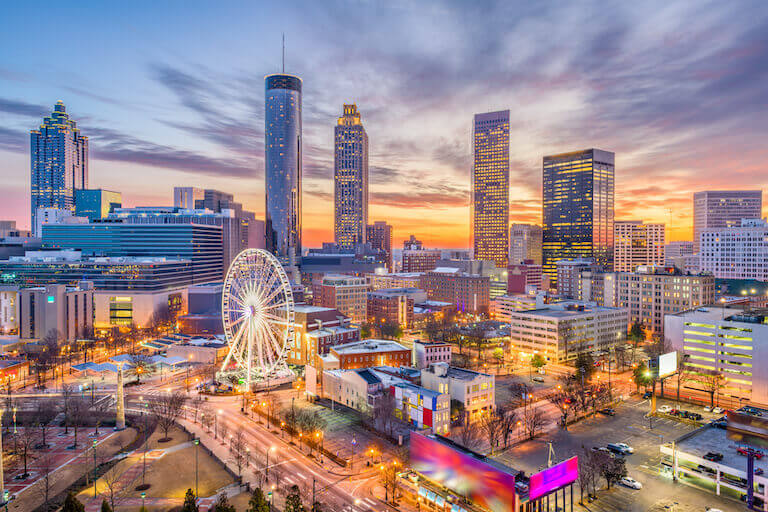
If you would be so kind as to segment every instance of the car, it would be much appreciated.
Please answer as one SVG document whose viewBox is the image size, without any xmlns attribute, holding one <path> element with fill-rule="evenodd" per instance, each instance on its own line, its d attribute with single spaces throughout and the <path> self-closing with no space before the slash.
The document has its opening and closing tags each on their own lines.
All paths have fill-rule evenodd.
<svg viewBox="0 0 768 512">
<path fill-rule="evenodd" d="M 599 447 L 595 446 L 591 449 L 594 451 L 598 451 L 610 453 L 610 450 L 606 447 Z"/>
<path fill-rule="evenodd" d="M 710 423 L 713 427 L 721 429 L 727 429 L 727 421 L 723 420 L 715 420 Z"/>
<path fill-rule="evenodd" d="M 643 399 L 648 399 L 652 397 L 653 393 L 650 391 L 646 391 L 643 395 Z"/>
<path fill-rule="evenodd" d="M 603 408 L 605 409 L 601 409 L 598 411 L 602 414 L 610 416 L 614 416 L 615 414 L 615 410 L 612 408 Z"/>
<path fill-rule="evenodd" d="M 685 418 L 691 419 L 697 421 L 703 420 L 703 416 L 699 413 L 691 412 L 686 411 L 684 415 Z"/>
<path fill-rule="evenodd" d="M 764 470 L 761 468 L 755 468 L 754 470 L 754 474 L 760 476 L 764 474 Z"/>
<path fill-rule="evenodd" d="M 704 408 L 703 406 L 703 411 L 706 412 L 711 412 L 712 408 L 709 406 L 705 406 Z"/>
<path fill-rule="evenodd" d="M 762 451 L 758 450 L 752 450 L 753 455 L 756 459 L 761 460 L 764 455 Z M 749 450 L 747 448 L 743 447 L 739 447 L 738 449 L 737 447 L 737 452 L 741 455 L 746 456 L 749 454 Z"/>
<path fill-rule="evenodd" d="M 540 368 L 537 370 L 539 374 L 543 375 L 547 373 L 546 372 L 544 368 Z"/>
<path fill-rule="evenodd" d="M 667 405 L 663 405 L 658 408 L 658 412 L 665 413 L 670 413 L 673 409 L 671 406 Z"/>
<path fill-rule="evenodd" d="M 715 414 L 722 414 L 724 411 L 724 409 L 718 406 L 719 407 L 714 407 L 711 412 Z"/>
<path fill-rule="evenodd" d="M 633 448 L 625 443 L 609 443 L 606 448 L 611 451 L 623 455 L 631 454 L 635 451 Z"/>
<path fill-rule="evenodd" d="M 617 443 L 615 444 L 627 453 L 631 454 L 634 453 L 634 448 L 629 445 L 625 443 Z"/>
<path fill-rule="evenodd" d="M 545 382 L 544 378 L 540 376 L 537 375 L 532 378 L 533 381 L 541 383 Z"/>
<path fill-rule="evenodd" d="M 721 453 L 715 452 L 708 452 L 702 457 L 706 460 L 717 462 L 721 461 L 723 459 L 723 455 Z"/>
<path fill-rule="evenodd" d="M 740 409 L 741 411 L 754 416 L 762 416 L 762 412 L 760 410 L 750 406 L 745 406 Z"/>
<path fill-rule="evenodd" d="M 720 509 L 712 508 L 707 507 L 705 510 L 705 512 L 724 512 Z"/>
<path fill-rule="evenodd" d="M 628 477 L 623 477 L 620 481 L 621 484 L 625 486 L 634 489 L 638 489 L 636 490 L 642 489 L 642 484 L 633 478 L 626 476 Z"/>
</svg>

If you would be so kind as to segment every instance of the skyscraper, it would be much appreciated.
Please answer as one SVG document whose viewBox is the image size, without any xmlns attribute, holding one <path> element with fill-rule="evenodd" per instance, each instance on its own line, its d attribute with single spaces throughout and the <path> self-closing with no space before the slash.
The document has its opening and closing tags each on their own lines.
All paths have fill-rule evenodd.
<svg viewBox="0 0 768 512">
<path fill-rule="evenodd" d="M 31 189 L 31 227 L 36 225 L 36 208 L 52 208 L 65 209 L 74 212 L 75 206 L 75 190 L 88 188 L 88 139 L 80 133 L 75 121 L 70 118 L 62 101 L 57 101 L 51 116 L 45 118 L 39 129 L 30 131 Z"/>
<path fill-rule="evenodd" d="M 302 178 L 302 123 L 301 104 L 302 82 L 299 77 L 285 74 L 273 74 L 265 77 L 265 226 L 266 248 L 284 261 L 300 257 L 302 252 L 301 235 L 302 210 L 301 206 L 302 194 L 301 184 Z"/>
<path fill-rule="evenodd" d="M 383 221 L 376 221 L 372 224 L 367 226 L 367 231 L 366 238 L 372 249 L 381 251 L 386 255 L 387 265 L 388 272 L 393 272 L 393 264 L 392 245 L 393 237 L 392 226 Z"/>
<path fill-rule="evenodd" d="M 541 226 L 529 224 L 512 224 L 510 231 L 510 264 L 520 264 L 526 260 L 532 260 L 535 265 L 542 265 L 542 230 Z"/>
<path fill-rule="evenodd" d="M 706 229 L 719 228 L 741 227 L 741 219 L 758 219 L 762 217 L 762 190 L 733 190 L 731 191 L 703 191 L 694 193 L 694 249 L 698 254 L 701 232 Z"/>
<path fill-rule="evenodd" d="M 346 250 L 354 250 L 357 245 L 366 242 L 366 228 L 368 220 L 368 137 L 355 104 L 344 104 L 343 114 L 338 120 L 335 129 L 334 179 L 335 201 L 335 241 L 340 248 Z"/>
<path fill-rule="evenodd" d="M 492 261 L 500 268 L 507 268 L 509 253 L 509 110 L 474 115 L 473 131 L 472 214 L 472 227 L 474 259 Z"/>
<path fill-rule="evenodd" d="M 611 271 L 613 256 L 614 222 L 614 153 L 596 149 L 578 151 L 543 157 L 543 261 L 544 271 L 553 281 L 557 276 L 557 261 L 565 259 L 592 258 L 599 265 Z"/>
</svg>

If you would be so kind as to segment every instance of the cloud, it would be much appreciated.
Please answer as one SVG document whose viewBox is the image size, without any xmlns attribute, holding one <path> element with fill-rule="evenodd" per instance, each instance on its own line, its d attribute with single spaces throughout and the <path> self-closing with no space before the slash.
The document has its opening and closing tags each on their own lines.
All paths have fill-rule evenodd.
<svg viewBox="0 0 768 512">
<path fill-rule="evenodd" d="M 50 110 L 40 105 L 32 104 L 21 101 L 8 99 L 4 98 L 0 98 L 0 112 L 3 112 L 20 116 L 41 118 L 49 114 Z"/>
</svg>

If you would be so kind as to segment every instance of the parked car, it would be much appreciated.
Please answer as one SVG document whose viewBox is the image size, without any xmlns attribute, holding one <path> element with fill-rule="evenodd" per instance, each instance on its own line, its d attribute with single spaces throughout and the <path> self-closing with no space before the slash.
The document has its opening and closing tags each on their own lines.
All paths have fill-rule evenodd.
<svg viewBox="0 0 768 512">
<path fill-rule="evenodd" d="M 708 452 L 702 457 L 706 460 L 717 462 L 721 461 L 723 459 L 723 455 L 721 453 L 717 452 Z"/>
<path fill-rule="evenodd" d="M 625 455 L 632 454 L 634 451 L 634 449 L 625 443 L 609 443 L 606 448 L 613 452 L 618 454 Z"/>
<path fill-rule="evenodd" d="M 684 417 L 697 421 L 703 420 L 703 416 L 699 413 L 691 412 L 686 411 Z"/>
<path fill-rule="evenodd" d="M 741 455 L 746 456 L 749 454 L 749 450 L 747 448 L 743 447 L 739 447 L 738 449 L 737 447 L 737 452 Z M 752 450 L 754 457 L 759 460 L 763 457 L 764 453 L 762 451 L 758 450 Z"/>
<path fill-rule="evenodd" d="M 628 477 L 623 477 L 620 481 L 621 484 L 625 486 L 634 489 L 638 489 L 636 490 L 642 489 L 642 484 L 636 480 L 632 478 L 627 476 Z"/>
<path fill-rule="evenodd" d="M 545 382 L 544 378 L 540 376 L 537 375 L 532 378 L 533 381 L 541 383 Z"/>
<path fill-rule="evenodd" d="M 615 410 L 612 408 L 603 408 L 605 409 L 600 409 L 599 412 L 605 415 L 612 416 L 616 415 L 615 414 Z"/>
<path fill-rule="evenodd" d="M 725 420 L 714 420 L 709 424 L 716 428 L 723 429 L 727 429 L 727 421 Z"/>
<path fill-rule="evenodd" d="M 718 406 L 719 407 L 714 407 L 712 410 L 713 413 L 718 414 L 722 414 L 724 411 L 724 409 Z"/>
<path fill-rule="evenodd" d="M 634 448 L 627 444 L 622 442 L 623 443 L 616 443 L 616 445 L 626 452 L 630 454 L 634 453 Z"/>
<path fill-rule="evenodd" d="M 703 411 L 706 412 L 711 412 L 712 408 L 709 406 L 705 406 L 704 408 L 703 406 Z"/>
<path fill-rule="evenodd" d="M 648 399 L 652 397 L 653 393 L 650 391 L 646 391 L 643 395 L 643 399 Z"/>
<path fill-rule="evenodd" d="M 760 476 L 764 474 L 764 470 L 761 468 L 755 468 L 754 470 L 754 474 Z"/>
<path fill-rule="evenodd" d="M 762 412 L 760 410 L 750 406 L 745 406 L 740 409 L 741 411 L 754 416 L 762 416 Z"/>
<path fill-rule="evenodd" d="M 665 413 L 671 413 L 672 410 L 673 412 L 673 408 L 671 406 L 667 405 L 663 405 L 658 408 L 658 412 Z"/>
</svg>

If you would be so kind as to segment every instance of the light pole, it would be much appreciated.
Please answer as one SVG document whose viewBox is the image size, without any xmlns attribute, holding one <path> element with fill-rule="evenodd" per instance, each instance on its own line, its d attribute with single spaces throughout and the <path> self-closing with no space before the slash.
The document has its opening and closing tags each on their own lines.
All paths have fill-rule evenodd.
<svg viewBox="0 0 768 512">
<path fill-rule="evenodd" d="M 146 492 L 141 492 L 142 506 L 142 510 L 145 510 L 145 504 Z"/>
<path fill-rule="evenodd" d="M 265 475 L 265 479 L 268 480 L 269 476 L 268 472 L 269 470 L 269 453 L 276 450 L 275 446 L 272 446 L 266 450 L 266 458 Z"/>
<path fill-rule="evenodd" d="M 93 441 L 93 455 L 94 467 L 93 471 L 94 487 L 94 498 L 98 497 L 97 496 L 97 477 L 96 454 L 96 448 L 97 442 L 95 438 Z"/>
<path fill-rule="evenodd" d="M 193 440 L 195 448 L 195 498 L 199 497 L 198 488 L 198 449 L 200 441 L 199 437 Z"/>
</svg>

